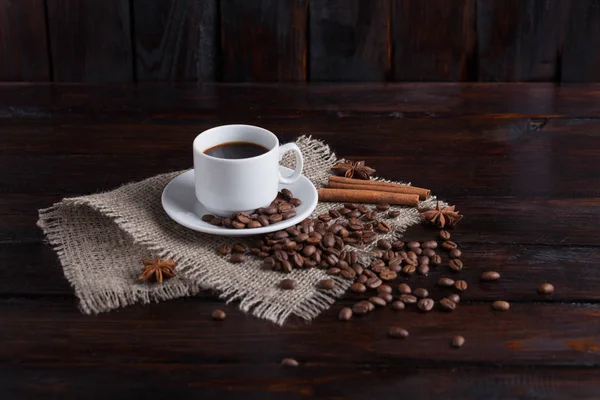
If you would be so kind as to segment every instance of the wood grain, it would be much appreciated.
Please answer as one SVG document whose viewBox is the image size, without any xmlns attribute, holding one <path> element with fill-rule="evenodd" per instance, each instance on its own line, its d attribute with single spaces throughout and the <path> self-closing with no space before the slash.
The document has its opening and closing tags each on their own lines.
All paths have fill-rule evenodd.
<svg viewBox="0 0 600 400">
<path fill-rule="evenodd" d="M 51 78 L 44 6 L 44 0 L 2 0 L 0 4 L 0 81 L 49 81 Z"/>
<path fill-rule="evenodd" d="M 394 81 L 453 81 L 476 80 L 474 55 L 475 37 L 475 0 L 463 0 L 451 2 L 443 0 L 437 0 L 424 2 L 407 0 L 393 1 L 393 33 L 394 55 L 393 59 Z"/>
<path fill-rule="evenodd" d="M 65 82 L 131 82 L 133 78 L 133 64 L 129 2 L 125 0 L 47 0 L 49 32 L 54 76 L 54 81 Z"/>
<path fill-rule="evenodd" d="M 217 0 L 133 0 L 134 24 L 136 77 L 140 81 L 214 81 L 217 74 L 217 62 L 218 34 L 217 30 L 218 14 Z"/>
<path fill-rule="evenodd" d="M 600 44 L 600 5 L 597 1 L 583 0 L 569 3 L 569 19 L 570 23 L 566 25 L 566 31 L 564 44 L 563 48 L 561 70 L 561 79 L 565 82 L 582 82 L 589 81 L 596 82 L 600 80 L 600 57 L 596 51 L 589 49 L 596 49 Z"/>
<path fill-rule="evenodd" d="M 306 43 L 307 21 L 307 0 L 294 0 L 283 2 L 275 0 L 257 0 L 250 2 L 243 0 L 221 0 L 221 51 L 223 58 L 223 80 L 236 82 L 243 81 L 263 82 L 284 81 L 305 81 L 307 66 L 307 47 Z"/>
<path fill-rule="evenodd" d="M 578 25 L 571 19 L 567 19 L 569 2 L 561 1 L 531 0 L 522 1 L 514 0 L 477 0 L 477 38 L 479 62 L 479 81 L 556 81 L 560 79 L 562 40 L 565 25 Z"/>
<path fill-rule="evenodd" d="M 384 81 L 389 76 L 391 67 L 391 44 L 389 40 L 390 23 L 389 12 L 390 2 L 383 0 L 312 0 L 310 4 L 310 46 L 310 81 Z"/>
</svg>

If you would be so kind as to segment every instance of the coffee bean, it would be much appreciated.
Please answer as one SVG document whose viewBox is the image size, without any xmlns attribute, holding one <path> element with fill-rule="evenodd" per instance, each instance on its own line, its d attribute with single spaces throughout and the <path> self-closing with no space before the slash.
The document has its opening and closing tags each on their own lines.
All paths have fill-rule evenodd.
<svg viewBox="0 0 600 400">
<path fill-rule="evenodd" d="M 389 224 L 388 223 L 384 221 L 380 221 L 377 226 L 377 228 L 380 232 L 385 233 L 390 232 L 391 228 Z"/>
<path fill-rule="evenodd" d="M 338 319 L 342 321 L 347 321 L 351 319 L 353 313 L 351 308 L 346 307 L 341 309 L 339 315 L 338 314 Z"/>
<path fill-rule="evenodd" d="M 462 252 L 457 247 L 456 249 L 452 249 L 449 253 L 449 257 L 452 259 L 457 259 L 461 257 L 462 256 Z"/>
<path fill-rule="evenodd" d="M 454 285 L 457 290 L 461 292 L 465 291 L 466 290 L 468 286 L 466 281 L 462 280 L 457 280 Z"/>
<path fill-rule="evenodd" d="M 377 295 L 386 301 L 386 303 L 390 303 L 393 302 L 393 297 L 391 293 L 381 293 Z"/>
<path fill-rule="evenodd" d="M 294 206 L 288 203 L 283 203 L 285 204 L 281 204 L 278 208 L 279 212 L 283 214 L 294 210 Z"/>
<path fill-rule="evenodd" d="M 510 309 L 510 305 L 508 302 L 499 300 L 498 301 L 494 301 L 492 304 L 492 308 L 495 310 L 500 311 L 507 311 Z"/>
<path fill-rule="evenodd" d="M 296 249 L 298 245 L 297 244 L 297 243 L 288 239 L 285 240 L 290 240 L 283 244 L 283 249 L 287 251 L 292 251 Z"/>
<path fill-rule="evenodd" d="M 345 207 L 341 207 L 343 208 L 338 209 L 338 212 L 342 215 L 346 215 L 351 212 L 351 210 Z"/>
<path fill-rule="evenodd" d="M 260 259 L 264 259 L 269 256 L 269 253 L 260 251 L 257 255 Z"/>
<path fill-rule="evenodd" d="M 320 220 L 327 223 L 328 221 L 329 223 L 332 219 L 332 217 L 328 214 L 321 214 L 323 215 L 319 215 L 318 218 Z"/>
<path fill-rule="evenodd" d="M 289 203 L 296 207 L 300 206 L 302 203 L 302 201 L 298 198 L 293 198 L 289 200 Z"/>
<path fill-rule="evenodd" d="M 451 241 L 447 240 L 449 241 L 444 241 L 442 244 L 442 248 L 447 251 L 449 251 L 457 248 L 457 244 L 455 242 Z"/>
<path fill-rule="evenodd" d="M 550 294 L 554 292 L 555 289 L 553 285 L 549 283 L 542 283 L 538 288 L 538 293 L 546 295 L 546 294 Z"/>
<path fill-rule="evenodd" d="M 273 206 L 269 206 L 264 209 L 264 214 L 269 215 L 269 216 L 272 215 L 276 214 L 278 210 L 277 211 L 277 207 Z"/>
<path fill-rule="evenodd" d="M 269 270 L 273 269 L 276 263 L 275 261 L 276 260 L 271 257 L 268 257 L 264 259 L 262 268 L 268 270 Z"/>
<path fill-rule="evenodd" d="M 422 298 L 420 299 L 426 298 L 430 295 L 429 294 L 427 290 L 423 288 L 418 288 L 414 289 L 413 294 L 414 295 L 418 298 Z"/>
<path fill-rule="evenodd" d="M 350 210 L 354 210 L 359 206 L 355 203 L 346 203 L 345 202 L 344 207 Z"/>
<path fill-rule="evenodd" d="M 346 228 L 342 227 L 338 233 L 338 239 L 341 238 L 347 238 L 349 236 L 349 232 Z"/>
<path fill-rule="evenodd" d="M 377 241 L 377 247 L 382 250 L 387 250 L 391 248 L 391 244 L 388 240 L 384 239 L 381 239 Z"/>
<path fill-rule="evenodd" d="M 339 260 L 338 257 L 333 254 L 329 254 L 324 257 L 324 261 L 330 266 L 333 266 L 337 264 Z"/>
<path fill-rule="evenodd" d="M 379 277 L 384 281 L 389 281 L 393 280 L 397 277 L 397 273 L 394 271 L 387 269 L 385 270 L 380 272 Z"/>
<path fill-rule="evenodd" d="M 423 250 L 420 248 L 414 248 L 410 250 L 412 251 L 418 256 L 422 255 Z"/>
<path fill-rule="evenodd" d="M 236 229 L 242 229 L 246 228 L 246 226 L 245 224 L 238 221 L 233 221 L 232 223 L 232 227 Z"/>
<path fill-rule="evenodd" d="M 305 257 L 309 257 L 313 255 L 316 251 L 317 250 L 315 246 L 313 245 L 308 245 L 303 248 L 302 253 Z"/>
<path fill-rule="evenodd" d="M 376 306 L 381 307 L 385 307 L 387 303 L 386 302 L 385 300 L 378 296 L 374 296 L 369 298 L 369 301 Z"/>
<path fill-rule="evenodd" d="M 400 214 L 401 212 L 398 210 L 390 210 L 388 213 L 388 217 L 391 218 L 397 218 Z"/>
<path fill-rule="evenodd" d="M 222 224 L 223 220 L 223 218 L 218 217 L 214 217 L 210 222 L 210 224 L 216 226 L 220 226 Z"/>
<path fill-rule="evenodd" d="M 333 209 L 332 209 L 328 211 L 329 216 L 333 219 L 335 218 L 339 218 L 341 215 L 337 210 Z"/>
<path fill-rule="evenodd" d="M 480 278 L 480 279 L 484 281 L 495 281 L 499 279 L 500 279 L 500 275 L 498 272 L 492 271 L 487 271 L 483 273 L 482 274 Z"/>
<path fill-rule="evenodd" d="M 456 308 L 456 303 L 451 300 L 447 298 L 444 298 L 439 301 L 439 304 L 444 311 L 454 311 Z"/>
<path fill-rule="evenodd" d="M 425 241 L 421 244 L 421 248 L 426 249 L 435 249 L 438 247 L 438 243 L 434 240 L 428 240 L 430 241 Z"/>
<path fill-rule="evenodd" d="M 221 225 L 227 228 L 232 229 L 233 229 L 233 222 L 232 218 L 224 218 Z"/>
<path fill-rule="evenodd" d="M 449 261 L 449 266 L 452 271 L 457 272 L 463 269 L 463 264 L 461 260 L 459 259 L 453 259 Z"/>
<path fill-rule="evenodd" d="M 405 308 L 405 303 L 401 301 L 394 301 L 392 304 L 392 309 L 396 311 L 404 310 Z"/>
<path fill-rule="evenodd" d="M 399 296 L 399 300 L 406 304 L 413 304 L 417 303 L 417 299 L 414 295 L 408 294 L 402 294 Z"/>
<path fill-rule="evenodd" d="M 355 210 L 353 210 L 349 213 L 348 214 L 349 217 L 356 218 L 360 217 L 363 214 L 357 209 Z"/>
<path fill-rule="evenodd" d="M 417 254 L 415 252 L 411 251 L 410 251 L 406 253 L 407 255 L 407 259 L 409 259 L 416 262 L 418 258 Z"/>
<path fill-rule="evenodd" d="M 243 224 L 247 224 L 249 223 L 251 219 L 250 218 L 246 213 L 241 213 L 237 215 L 236 220 L 241 223 Z"/>
<path fill-rule="evenodd" d="M 330 275 L 339 275 L 341 271 L 342 270 L 336 267 L 332 267 L 327 270 L 327 274 Z"/>
<path fill-rule="evenodd" d="M 255 220 L 251 221 L 247 224 L 247 228 L 254 229 L 254 228 L 258 228 L 262 226 L 260 222 L 258 221 L 253 221 Z"/>
<path fill-rule="evenodd" d="M 298 367 L 299 365 L 298 361 L 292 358 L 285 358 L 281 361 L 281 365 L 287 367 Z"/>
<path fill-rule="evenodd" d="M 373 211 L 366 211 L 368 212 L 364 213 L 364 219 L 366 219 L 368 221 L 372 221 L 376 220 L 377 216 L 377 212 Z"/>
<path fill-rule="evenodd" d="M 365 275 L 360 275 L 357 280 L 358 283 L 365 284 L 368 280 L 369 278 Z"/>
<path fill-rule="evenodd" d="M 364 269 L 361 265 L 357 264 L 356 264 L 352 266 L 352 267 L 356 274 L 359 275 L 363 273 Z"/>
<path fill-rule="evenodd" d="M 408 337 L 409 336 L 409 332 L 404 329 L 397 327 L 393 327 L 388 330 L 388 336 L 392 338 L 404 339 Z"/>
<path fill-rule="evenodd" d="M 392 287 L 386 284 L 383 284 L 377 288 L 377 292 L 380 294 L 385 293 L 392 293 Z"/>
<path fill-rule="evenodd" d="M 455 282 L 454 280 L 450 278 L 443 277 L 439 279 L 437 285 L 443 287 L 450 287 L 454 286 Z"/>
<path fill-rule="evenodd" d="M 289 258 L 289 256 L 286 251 L 281 250 L 277 250 L 273 253 L 276 260 L 281 261 L 288 260 Z"/>
<path fill-rule="evenodd" d="M 357 282 L 355 282 L 351 287 L 350 289 L 354 292 L 357 293 L 363 293 L 365 292 L 367 288 L 366 287 L 363 283 Z"/>
<path fill-rule="evenodd" d="M 282 215 L 283 220 L 286 220 L 295 217 L 297 215 L 296 211 L 292 210 L 293 211 L 285 212 Z"/>
<path fill-rule="evenodd" d="M 377 235 L 375 232 L 369 231 L 370 232 L 365 232 L 362 237 L 363 242 L 369 244 L 375 241 L 377 237 Z"/>
<path fill-rule="evenodd" d="M 381 285 L 382 283 L 381 279 L 380 279 L 377 277 L 371 277 L 373 278 L 369 278 L 366 283 L 366 286 L 371 289 L 375 289 Z"/>
<path fill-rule="evenodd" d="M 228 244 L 224 244 L 220 246 L 218 250 L 220 254 L 225 255 L 227 255 L 231 253 L 232 251 L 232 246 Z"/>
<path fill-rule="evenodd" d="M 430 258 L 436 255 L 435 251 L 432 249 L 424 249 L 422 253 L 422 255 Z"/>
<path fill-rule="evenodd" d="M 323 279 L 325 280 L 321 280 L 318 284 L 318 287 L 325 290 L 330 290 L 334 288 L 335 286 L 335 282 L 331 279 Z"/>
<path fill-rule="evenodd" d="M 430 264 L 436 266 L 437 266 L 441 265 L 442 261 L 441 257 L 437 254 L 430 258 Z"/>
<path fill-rule="evenodd" d="M 400 266 L 403 260 L 402 259 L 400 256 L 394 256 L 394 257 L 388 260 L 388 265 L 389 267 L 393 267 Z"/>
<path fill-rule="evenodd" d="M 460 336 L 454 336 L 451 342 L 451 346 L 455 348 L 459 348 L 463 346 L 465 342 L 465 341 L 464 337 Z"/>
<path fill-rule="evenodd" d="M 210 214 L 205 214 L 201 217 L 202 221 L 209 223 L 215 218 L 215 216 Z"/>
<path fill-rule="evenodd" d="M 232 263 L 241 263 L 245 261 L 246 257 L 243 253 L 233 253 L 230 258 L 229 261 Z"/>
<path fill-rule="evenodd" d="M 441 230 L 439 233 L 440 240 L 447 241 L 451 239 L 451 233 L 445 230 Z"/>
<path fill-rule="evenodd" d="M 401 294 L 411 294 L 412 291 L 409 285 L 405 283 L 401 283 L 398 287 L 398 292 Z"/>
<path fill-rule="evenodd" d="M 346 279 L 348 280 L 352 280 L 355 278 L 356 274 L 353 269 L 347 268 L 349 269 L 342 269 L 341 272 L 341 276 Z"/>
<path fill-rule="evenodd" d="M 300 254 L 296 253 L 292 256 L 292 260 L 291 260 L 293 264 L 296 268 L 302 268 L 304 265 L 305 260 L 304 259 Z"/>
<path fill-rule="evenodd" d="M 215 309 L 217 310 L 212 311 L 211 315 L 212 319 L 218 321 L 222 321 L 226 319 L 226 313 L 223 311 L 219 309 Z"/>
<path fill-rule="evenodd" d="M 452 294 L 450 294 L 447 298 L 456 304 L 458 304 L 460 301 L 460 296 L 458 294 L 454 293 Z"/>
<path fill-rule="evenodd" d="M 305 259 L 304 262 L 303 267 L 306 268 L 313 268 L 317 266 L 317 262 L 313 260 L 307 259 Z"/>
<path fill-rule="evenodd" d="M 392 244 L 392 249 L 395 251 L 400 251 L 404 248 L 405 244 L 403 241 L 394 241 Z"/>
<path fill-rule="evenodd" d="M 285 188 L 280 191 L 282 192 L 280 192 L 283 198 L 288 201 L 294 197 L 292 192 L 289 189 Z"/>
<path fill-rule="evenodd" d="M 381 203 L 376 205 L 377 210 L 382 211 L 386 211 L 390 208 L 390 204 L 386 203 Z"/>
<path fill-rule="evenodd" d="M 420 264 L 417 268 L 417 274 L 425 276 L 429 275 L 430 269 L 428 265 Z"/>
<path fill-rule="evenodd" d="M 431 311 L 435 304 L 435 301 L 429 298 L 425 298 L 418 301 L 417 306 L 421 311 L 426 312 Z"/>
<path fill-rule="evenodd" d="M 402 272 L 407 275 L 413 275 L 416 271 L 416 267 L 413 265 L 406 265 L 402 268 Z"/>
<path fill-rule="evenodd" d="M 429 265 L 430 260 L 429 257 L 425 256 L 419 256 L 417 260 L 419 264 L 425 265 Z"/>
<path fill-rule="evenodd" d="M 269 216 L 269 222 L 271 223 L 275 223 L 279 222 L 283 220 L 283 218 L 282 214 L 273 214 Z"/>
<path fill-rule="evenodd" d="M 282 270 L 286 273 L 291 273 L 293 269 L 292 266 L 292 265 L 288 260 L 285 260 L 281 261 L 282 266 Z"/>
<path fill-rule="evenodd" d="M 295 289 L 296 285 L 296 281 L 292 279 L 285 279 L 281 280 L 279 285 L 281 289 L 288 290 L 290 290 Z"/>
<path fill-rule="evenodd" d="M 259 215 L 259 217 L 257 219 L 261 226 L 268 226 L 270 223 L 268 217 L 267 217 L 264 215 Z"/>
<path fill-rule="evenodd" d="M 365 301 L 361 301 L 353 305 L 352 309 L 353 313 L 359 315 L 363 315 L 369 312 L 370 310 L 371 303 Z"/>
</svg>

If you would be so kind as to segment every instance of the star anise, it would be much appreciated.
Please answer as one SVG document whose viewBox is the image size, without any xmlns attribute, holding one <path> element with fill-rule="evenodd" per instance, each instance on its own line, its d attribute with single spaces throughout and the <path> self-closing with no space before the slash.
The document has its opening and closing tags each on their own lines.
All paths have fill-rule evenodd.
<svg viewBox="0 0 600 400">
<path fill-rule="evenodd" d="M 347 178 L 352 178 L 365 180 L 369 180 L 371 176 L 376 172 L 375 169 L 369 167 L 365 165 L 365 161 L 358 161 L 354 162 L 350 160 L 345 160 L 344 162 L 340 162 L 334 165 L 332 168 L 336 175 L 343 176 Z"/>
<path fill-rule="evenodd" d="M 175 276 L 175 271 L 176 263 L 171 260 L 163 260 L 156 258 L 157 259 L 149 260 L 145 259 L 141 261 L 145 266 L 143 271 L 138 280 L 155 281 L 161 284 L 163 281 Z"/>
<path fill-rule="evenodd" d="M 435 209 L 429 209 L 424 211 L 420 213 L 421 218 L 426 221 L 431 223 L 441 228 L 447 227 L 451 227 L 455 225 L 461 220 L 463 216 L 457 211 L 455 211 L 455 206 L 441 207 L 438 201 Z"/>
</svg>

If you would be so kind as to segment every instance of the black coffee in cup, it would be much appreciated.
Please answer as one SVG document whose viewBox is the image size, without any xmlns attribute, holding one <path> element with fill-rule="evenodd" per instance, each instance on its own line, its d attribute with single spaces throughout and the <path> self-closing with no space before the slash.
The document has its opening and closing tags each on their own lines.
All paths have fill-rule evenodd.
<svg viewBox="0 0 600 400">
<path fill-rule="evenodd" d="M 255 157 L 265 153 L 270 150 L 260 145 L 249 142 L 226 142 L 210 148 L 204 151 L 203 153 L 213 157 L 227 159 L 241 159 Z"/>
</svg>

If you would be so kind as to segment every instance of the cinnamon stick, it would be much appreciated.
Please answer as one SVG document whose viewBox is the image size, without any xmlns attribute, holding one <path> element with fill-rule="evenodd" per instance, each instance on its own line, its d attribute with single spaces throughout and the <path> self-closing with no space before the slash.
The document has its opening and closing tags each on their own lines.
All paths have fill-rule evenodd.
<svg viewBox="0 0 600 400">
<path fill-rule="evenodd" d="M 329 186 L 334 187 L 343 188 L 340 186 L 335 186 L 331 183 L 340 184 L 353 185 L 358 187 L 361 186 L 361 190 L 368 190 L 385 191 L 397 193 L 414 194 L 418 194 L 420 200 L 426 200 L 430 195 L 430 190 L 413 186 L 387 182 L 383 182 L 367 180 L 360 180 L 336 176 L 329 176 Z M 393 189 L 395 190 L 388 190 Z"/>
<path fill-rule="evenodd" d="M 381 191 L 371 190 L 339 189 L 335 188 L 322 188 L 318 190 L 318 197 L 319 201 L 349 202 L 381 204 L 382 203 L 411 206 L 416 207 L 419 201 L 419 196 L 415 194 L 394 193 Z"/>
</svg>

